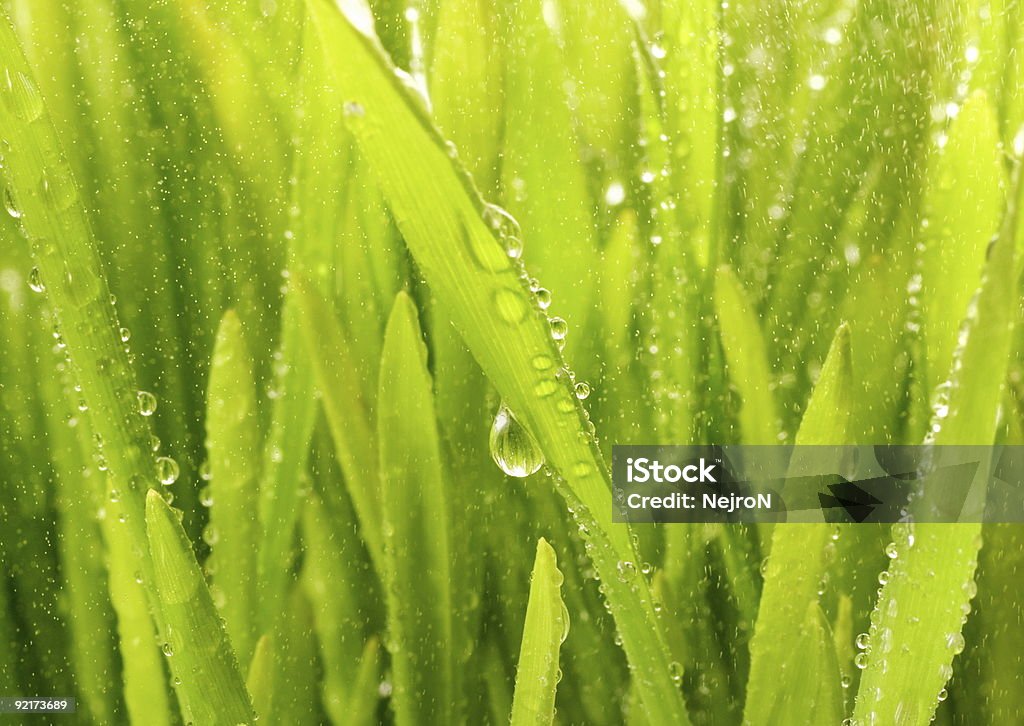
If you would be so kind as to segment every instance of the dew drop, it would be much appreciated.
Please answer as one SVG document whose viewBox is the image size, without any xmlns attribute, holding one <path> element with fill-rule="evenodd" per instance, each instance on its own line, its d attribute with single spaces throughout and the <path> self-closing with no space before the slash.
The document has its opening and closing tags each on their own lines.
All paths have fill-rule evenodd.
<svg viewBox="0 0 1024 726">
<path fill-rule="evenodd" d="M 46 287 L 42 279 L 41 273 L 38 267 L 33 267 L 30 272 L 28 279 L 29 286 L 32 291 L 38 293 L 45 293 Z"/>
<path fill-rule="evenodd" d="M 550 307 L 552 299 L 550 291 L 541 287 L 536 289 L 534 293 L 538 305 L 542 310 L 546 310 Z"/>
<path fill-rule="evenodd" d="M 568 325 L 565 320 L 559 317 L 551 317 L 549 321 L 550 330 L 552 338 L 558 341 L 564 340 L 568 331 Z"/>
<path fill-rule="evenodd" d="M 673 682 L 678 686 L 682 683 L 684 671 L 683 670 L 683 666 L 677 661 L 672 661 L 669 665 L 669 671 Z"/>
<path fill-rule="evenodd" d="M 898 550 L 896 544 L 893 542 L 891 542 L 886 545 L 884 552 L 889 559 L 896 559 L 898 556 Z"/>
<path fill-rule="evenodd" d="M 10 189 L 6 189 L 4 196 L 4 205 L 7 212 L 13 219 L 19 219 L 22 217 L 22 213 L 16 204 Z"/>
<path fill-rule="evenodd" d="M 532 435 L 515 417 L 503 403 L 499 408 L 492 425 L 489 437 L 489 448 L 492 459 L 506 475 L 518 478 L 524 478 L 536 472 L 544 463 L 544 456 Z"/>
<path fill-rule="evenodd" d="M 157 399 L 152 393 L 139 390 L 137 394 L 138 410 L 141 415 L 147 417 L 152 416 L 155 412 L 157 408 Z"/>
<path fill-rule="evenodd" d="M 584 400 L 588 398 L 591 392 L 591 388 L 589 384 L 579 380 L 574 387 L 574 392 L 577 399 Z"/>
<path fill-rule="evenodd" d="M 177 479 L 180 472 L 177 462 L 172 458 L 165 456 L 161 456 L 156 459 L 157 478 L 163 485 L 172 485 Z"/>
<path fill-rule="evenodd" d="M 868 654 L 865 652 L 861 652 L 856 655 L 854 659 L 854 663 L 857 668 L 862 670 L 866 668 L 868 664 Z"/>
<path fill-rule="evenodd" d="M 164 655 L 170 657 L 174 655 L 174 651 L 172 646 L 169 642 L 166 642 L 162 645 L 161 649 Z"/>
</svg>

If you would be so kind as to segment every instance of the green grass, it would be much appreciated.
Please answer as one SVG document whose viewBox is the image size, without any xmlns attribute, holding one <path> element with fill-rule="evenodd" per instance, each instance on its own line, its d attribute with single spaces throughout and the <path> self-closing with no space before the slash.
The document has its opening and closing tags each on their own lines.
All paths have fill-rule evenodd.
<svg viewBox="0 0 1024 726">
<path fill-rule="evenodd" d="M 1022 713 L 1020 534 L 1012 525 L 614 525 L 607 463 L 612 444 L 1023 443 L 1019 141 L 1024 115 L 1024 9 L 1016 2 L 971 0 L 657 1 L 428 0 L 409 6 L 384 0 L 171 0 L 164 2 L 6 0 L 0 26 L 0 168 L 7 214 L 0 223 L 0 696 L 75 696 L 78 723 L 197 724 L 531 723 L 727 724 L 1006 724 Z"/>
</svg>

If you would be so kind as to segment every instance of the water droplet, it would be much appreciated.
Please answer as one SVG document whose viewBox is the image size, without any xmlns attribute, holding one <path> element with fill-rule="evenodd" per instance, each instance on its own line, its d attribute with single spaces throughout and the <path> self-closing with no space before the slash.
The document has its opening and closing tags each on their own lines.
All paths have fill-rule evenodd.
<svg viewBox="0 0 1024 726">
<path fill-rule="evenodd" d="M 961 653 L 965 647 L 965 640 L 962 634 L 958 632 L 948 633 L 945 640 L 947 648 L 955 654 Z"/>
<path fill-rule="evenodd" d="M 683 666 L 677 661 L 672 661 L 669 665 L 669 670 L 671 678 L 676 685 L 681 685 L 684 673 Z"/>
<path fill-rule="evenodd" d="M 508 476 L 524 478 L 536 472 L 544 463 L 544 456 L 532 435 L 515 417 L 503 403 L 499 408 L 492 425 L 489 437 L 489 448 L 492 459 Z"/>
<path fill-rule="evenodd" d="M 861 652 L 856 655 L 854 659 L 854 663 L 857 668 L 862 670 L 866 668 L 868 664 L 868 654 L 865 652 Z"/>
<path fill-rule="evenodd" d="M 537 303 L 542 310 L 547 310 L 550 306 L 552 299 L 550 291 L 541 287 L 534 292 Z"/>
<path fill-rule="evenodd" d="M 38 267 L 33 267 L 29 273 L 28 282 L 30 288 L 33 292 L 40 293 L 45 293 L 46 287 L 42 279 L 41 273 Z"/>
<path fill-rule="evenodd" d="M 886 545 L 884 550 L 887 557 L 891 559 L 896 559 L 898 556 L 898 550 L 895 542 L 891 542 Z"/>
<path fill-rule="evenodd" d="M 937 699 L 940 703 L 944 701 L 948 698 L 948 692 L 946 688 L 941 688 L 937 695 Z"/>
<path fill-rule="evenodd" d="M 180 472 L 178 464 L 173 458 L 162 456 L 156 459 L 157 478 L 163 485 L 172 485 L 177 479 Z"/>
<path fill-rule="evenodd" d="M 564 340 L 568 331 L 568 326 L 565 320 L 559 317 L 551 317 L 549 321 L 550 330 L 552 338 L 558 341 Z"/>
<path fill-rule="evenodd" d="M 574 387 L 574 392 L 577 399 L 584 400 L 588 398 L 591 392 L 591 388 L 589 384 L 579 380 Z"/>
<path fill-rule="evenodd" d="M 7 212 L 13 219 L 19 219 L 22 217 L 22 213 L 16 204 L 12 193 L 9 188 L 5 190 L 4 199 L 4 205 Z"/>
<path fill-rule="evenodd" d="M 488 203 L 484 205 L 482 212 L 483 219 L 492 229 L 504 247 L 508 256 L 513 259 L 517 259 L 522 255 L 523 247 L 520 225 L 517 220 L 505 209 L 497 205 Z"/>
<path fill-rule="evenodd" d="M 120 338 L 122 342 L 126 343 L 130 340 L 131 336 L 130 330 L 126 327 L 121 327 L 119 331 Z"/>
<path fill-rule="evenodd" d="M 147 417 L 152 416 L 155 412 L 157 408 L 157 399 L 152 393 L 140 390 L 137 394 L 138 410 L 141 415 Z"/>
<path fill-rule="evenodd" d="M 168 642 L 164 642 L 161 648 L 162 651 L 165 656 L 170 657 L 174 655 L 174 651 L 172 645 Z"/>
<path fill-rule="evenodd" d="M 617 567 L 618 575 L 618 579 L 623 582 L 628 582 L 634 579 L 637 574 L 636 564 L 628 560 L 618 561 Z"/>
</svg>

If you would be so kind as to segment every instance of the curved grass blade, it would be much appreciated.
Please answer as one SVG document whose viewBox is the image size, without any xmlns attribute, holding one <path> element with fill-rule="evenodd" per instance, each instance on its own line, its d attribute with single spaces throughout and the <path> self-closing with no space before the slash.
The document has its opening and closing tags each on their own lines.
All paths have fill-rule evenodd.
<svg viewBox="0 0 1024 726">
<path fill-rule="evenodd" d="M 146 497 L 146 527 L 152 555 L 155 585 L 164 619 L 164 653 L 168 656 L 182 710 L 186 720 L 193 723 L 231 725 L 253 723 L 255 715 L 226 632 L 215 607 L 181 524 L 174 512 L 157 492 L 151 490 Z"/>
<path fill-rule="evenodd" d="M 746 444 L 770 444 L 777 442 L 778 416 L 775 402 L 768 385 L 773 378 L 762 331 L 755 316 L 753 307 L 744 293 L 740 282 L 730 268 L 722 266 L 718 269 L 715 280 L 715 305 L 729 377 L 740 392 L 741 401 L 739 414 L 741 439 Z"/>
<path fill-rule="evenodd" d="M 535 435 L 547 459 L 567 482 L 559 487 L 588 536 L 588 551 L 601 577 L 627 653 L 633 666 L 645 710 L 654 722 L 688 724 L 680 693 L 671 677 L 668 652 L 658 626 L 647 583 L 637 575 L 636 557 L 627 526 L 610 526 L 611 497 L 607 470 L 589 433 L 590 422 L 574 396 L 548 325 L 522 277 L 522 267 L 511 260 L 483 221 L 484 205 L 466 176 L 453 165 L 438 134 L 397 77 L 374 40 L 358 32 L 348 20 L 324 0 L 309 0 L 308 5 L 344 98 L 348 123 L 390 204 L 405 239 L 444 314 L 448 315 L 483 369 L 521 422 Z"/>
<path fill-rule="evenodd" d="M 412 299 L 399 292 L 386 331 L 381 366 L 378 405 L 378 433 L 380 445 L 381 499 L 388 504 L 382 508 L 385 574 L 389 640 L 394 676 L 393 705 L 397 723 L 403 726 L 425 723 L 449 723 L 454 696 L 451 645 L 452 636 L 448 519 L 430 375 L 426 367 L 426 352 Z"/>
<path fill-rule="evenodd" d="M 894 528 L 896 556 L 889 567 L 888 577 L 871 618 L 865 671 L 858 690 L 854 719 L 868 724 L 873 719 L 905 726 L 928 724 L 940 700 L 939 694 L 952 674 L 952 661 L 965 645 L 961 631 L 976 587 L 973 580 L 981 538 L 981 524 L 975 523 L 900 525 Z M 1022 189 L 1019 160 L 999 234 L 989 252 L 980 288 L 970 306 L 950 370 L 948 399 L 938 403 L 929 438 L 934 444 L 991 445 L 995 439 L 997 418 L 1011 347 L 1012 326 L 1017 308 L 1017 280 L 1014 249 Z"/>
<path fill-rule="evenodd" d="M 217 334 L 207 393 L 206 442 L 210 475 L 209 498 L 212 502 L 208 532 L 212 533 L 213 584 L 223 596 L 222 614 L 236 654 L 240 663 L 248 663 L 252 657 L 256 634 L 255 607 L 257 600 L 257 552 L 253 545 L 259 541 L 257 521 L 253 514 L 257 509 L 260 441 L 258 426 L 257 396 L 252 363 L 238 316 L 231 309 L 223 315 Z"/>
<path fill-rule="evenodd" d="M 127 696 L 129 712 L 138 713 L 145 707 L 148 719 L 160 724 L 169 720 L 163 676 L 147 620 L 146 600 L 155 621 L 160 620 L 145 527 L 144 494 L 157 483 L 150 431 L 145 418 L 138 415 L 137 386 L 120 333 L 120 328 L 103 273 L 87 214 L 68 163 L 9 22 L 5 16 L 0 19 L 0 62 L 6 69 L 5 81 L 0 86 L 0 124 L 5 148 L 3 169 L 7 199 L 29 241 L 40 286 L 45 286 L 83 398 L 89 410 L 92 427 L 107 466 L 108 498 L 117 500 L 117 505 L 108 509 L 118 520 L 104 522 L 104 532 L 110 549 L 112 598 L 117 601 L 123 655 L 137 667 L 128 677 L 135 680 Z M 144 601 L 137 582 L 141 579 L 147 597 Z"/>
<path fill-rule="evenodd" d="M 554 718 L 555 694 L 559 676 L 559 650 L 567 635 L 569 626 L 568 613 L 561 598 L 562 574 L 558 571 L 555 552 L 542 537 L 538 542 L 535 561 L 531 577 L 531 584 L 517 673 L 511 716 L 511 726 L 533 726 L 550 725 Z"/>
<path fill-rule="evenodd" d="M 790 668 L 779 668 L 794 652 L 794 642 L 806 641 L 812 654 L 829 651 L 835 661 L 835 650 L 826 629 L 820 626 L 819 597 L 820 584 L 825 574 L 825 551 L 833 526 L 816 524 L 781 524 L 775 526 L 751 648 L 751 671 L 748 683 L 744 722 L 752 725 L 778 723 L 825 723 L 830 721 L 813 718 L 817 704 L 831 700 L 832 688 L 839 690 L 838 664 L 835 674 L 822 672 L 809 679 L 799 663 Z M 843 324 L 836 333 L 810 402 L 804 414 L 796 439 L 796 446 L 839 445 L 847 443 L 850 435 L 855 388 L 852 366 L 849 328 Z M 778 720 L 783 712 L 791 720 Z M 792 466 L 800 467 L 798 458 Z"/>
</svg>

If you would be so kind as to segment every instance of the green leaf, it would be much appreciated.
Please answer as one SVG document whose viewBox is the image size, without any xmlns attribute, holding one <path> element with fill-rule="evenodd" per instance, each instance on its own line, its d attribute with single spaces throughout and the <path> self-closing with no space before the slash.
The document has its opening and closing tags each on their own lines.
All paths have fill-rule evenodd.
<svg viewBox="0 0 1024 726">
<path fill-rule="evenodd" d="M 981 526 L 978 519 L 968 523 L 899 525 L 894 528 L 895 557 L 889 567 L 888 578 L 872 614 L 865 670 L 857 695 L 854 718 L 864 720 L 872 716 L 903 726 L 929 723 L 939 702 L 939 694 L 952 674 L 952 660 L 963 648 L 963 614 L 975 592 L 974 575 L 981 538 Z M 988 254 L 980 287 L 966 319 L 950 370 L 948 398 L 938 403 L 928 439 L 936 445 L 991 445 L 995 439 L 998 408 L 1001 401 L 1017 307 L 1015 241 L 1022 191 L 1020 161 L 1016 164 L 1011 194 L 997 238 Z M 973 502 L 984 497 L 984 491 L 972 491 L 965 509 L 970 513 Z"/>
<path fill-rule="evenodd" d="M 590 538 L 590 554 L 606 588 L 606 594 L 628 655 L 635 668 L 644 708 L 655 722 L 688 723 L 679 692 L 671 678 L 668 653 L 660 633 L 646 581 L 620 577 L 619 570 L 635 571 L 637 558 L 626 527 L 609 525 L 611 503 L 608 474 L 592 439 L 587 436 L 589 424 L 565 376 L 557 375 L 562 361 L 546 321 L 522 278 L 521 267 L 511 260 L 482 220 L 484 205 L 463 173 L 451 163 L 443 143 L 414 99 L 402 85 L 372 39 L 361 34 L 338 11 L 323 0 L 311 0 L 308 4 L 344 98 L 349 126 L 391 206 L 403 236 L 433 294 L 510 408 L 539 442 L 548 461 L 567 482 L 560 490 Z"/>
<path fill-rule="evenodd" d="M 317 387 L 321 393 L 323 406 L 351 500 L 359 519 L 360 528 L 379 572 L 382 547 L 380 527 L 382 497 L 375 483 L 378 478 L 379 454 L 369 406 L 360 382 L 352 345 L 338 323 L 328 303 L 300 280 L 296 280 L 297 301 L 306 324 L 302 327 L 304 341 L 316 378 Z"/>
<path fill-rule="evenodd" d="M 252 657 L 256 631 L 255 621 L 257 552 L 253 545 L 260 539 L 257 519 L 260 440 L 257 411 L 257 397 L 252 364 L 238 316 L 230 310 L 222 317 L 217 336 L 207 393 L 206 444 L 211 481 L 208 492 L 212 503 L 208 532 L 212 533 L 213 584 L 223 597 L 222 614 L 236 654 L 241 663 L 248 663 Z"/>
<path fill-rule="evenodd" d="M 956 344 L 957 333 L 969 302 L 977 289 L 984 264 L 984 250 L 997 232 L 1004 203 L 1003 181 L 1004 177 L 1003 158 L 995 114 L 985 93 L 977 91 L 964 103 L 949 129 L 947 143 L 937 156 L 930 172 L 924 205 L 928 225 L 923 234 L 925 247 L 922 258 L 921 289 L 923 328 L 930 379 L 929 389 L 938 384 L 946 373 Z"/>
<path fill-rule="evenodd" d="M 511 715 L 512 726 L 539 726 L 553 723 L 556 687 L 560 677 L 559 650 L 567 635 L 569 626 L 568 613 L 561 598 L 562 574 L 558 571 L 555 552 L 542 537 L 538 542 L 536 556 L 531 578 L 530 593 L 516 677 L 516 682 Z"/>
<path fill-rule="evenodd" d="M 426 352 L 412 299 L 400 292 L 387 327 L 381 364 L 378 425 L 382 509 L 389 640 L 394 676 L 393 706 L 398 724 L 445 723 L 451 720 L 453 665 L 450 647 L 452 631 L 452 607 L 450 587 L 448 519 L 430 375 L 426 367 Z"/>
<path fill-rule="evenodd" d="M 768 713 L 760 715 L 754 723 L 779 724 L 836 724 L 842 722 L 844 709 L 839 667 L 831 633 L 818 603 L 810 603 L 795 641 L 791 641 L 781 661 L 775 664 L 776 674 L 785 674 L 784 681 L 776 685 L 778 691 Z M 756 712 L 748 707 L 748 714 Z"/>
<path fill-rule="evenodd" d="M 255 715 L 227 635 L 177 516 L 156 491 L 149 491 L 146 502 L 146 527 L 151 550 L 158 603 L 165 623 L 163 648 L 170 661 L 171 671 L 176 679 L 176 689 L 185 719 L 194 723 L 235 725 L 253 722 Z"/>
<path fill-rule="evenodd" d="M 838 689 L 838 665 L 833 679 L 827 672 L 808 679 L 804 656 L 812 658 L 827 650 L 836 661 L 831 638 L 820 625 L 819 600 L 820 584 L 826 572 L 825 550 L 833 527 L 825 524 L 807 524 L 780 524 L 775 526 L 751 648 L 751 668 L 745 707 L 745 722 L 752 724 L 795 723 L 826 723 L 817 710 L 833 699 L 832 689 Z M 851 427 L 851 413 L 856 393 L 851 358 L 849 327 L 842 325 L 837 331 L 796 437 L 795 446 L 834 446 L 848 443 Z M 797 447 L 790 470 L 798 471 L 800 451 Z M 795 660 L 793 667 L 780 668 L 780 664 Z M 807 648 L 794 647 L 806 641 Z"/>
<path fill-rule="evenodd" d="M 273 642 L 270 636 L 264 635 L 256 643 L 246 677 L 246 690 L 252 695 L 253 709 L 257 717 L 265 719 L 272 713 L 274 690 L 274 671 L 275 667 Z"/>
<path fill-rule="evenodd" d="M 778 426 L 778 415 L 769 383 L 773 378 L 763 334 L 751 304 L 744 292 L 740 282 L 730 268 L 722 266 L 718 269 L 715 280 L 715 305 L 729 378 L 737 388 L 741 399 L 739 416 L 742 441 L 748 444 L 768 444 L 777 442 Z"/>
</svg>

